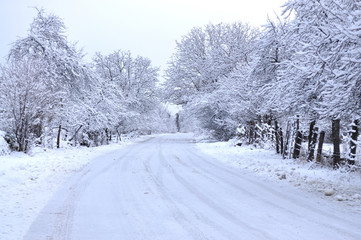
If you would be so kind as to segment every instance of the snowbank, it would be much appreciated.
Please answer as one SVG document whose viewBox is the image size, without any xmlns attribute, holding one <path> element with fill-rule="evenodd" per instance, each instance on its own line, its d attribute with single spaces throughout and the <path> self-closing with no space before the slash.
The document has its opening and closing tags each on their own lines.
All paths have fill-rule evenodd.
<svg viewBox="0 0 361 240">
<path fill-rule="evenodd" d="M 213 156 L 222 161 L 235 167 L 251 171 L 266 179 L 274 179 L 287 182 L 308 191 L 314 192 L 323 198 L 328 198 L 337 201 L 341 201 L 349 205 L 355 206 L 361 212 L 361 172 L 348 172 L 343 169 L 335 170 L 331 169 L 305 161 L 288 159 L 284 160 L 281 156 L 277 154 L 272 150 L 257 149 L 250 146 L 236 146 L 231 142 L 217 142 L 215 143 L 197 143 L 197 147 L 205 153 Z"/>
<path fill-rule="evenodd" d="M 0 156 L 0 239 L 7 240 L 21 239 L 40 211 L 60 186 L 73 173 L 80 170 L 92 160 L 98 156 L 113 151 L 130 143 L 124 143 L 90 148 L 55 149 L 53 150 L 34 149 L 29 156 L 22 153 L 15 153 L 5 156 Z"/>
</svg>

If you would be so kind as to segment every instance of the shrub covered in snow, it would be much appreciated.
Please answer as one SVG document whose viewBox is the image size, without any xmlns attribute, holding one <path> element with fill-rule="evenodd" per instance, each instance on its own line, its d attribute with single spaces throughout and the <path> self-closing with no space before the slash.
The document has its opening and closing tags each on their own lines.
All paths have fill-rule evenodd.
<svg viewBox="0 0 361 240">
<path fill-rule="evenodd" d="M 9 146 L 4 137 L 5 137 L 5 133 L 1 131 L 0 132 L 0 156 L 6 155 L 10 153 L 10 149 Z"/>
</svg>

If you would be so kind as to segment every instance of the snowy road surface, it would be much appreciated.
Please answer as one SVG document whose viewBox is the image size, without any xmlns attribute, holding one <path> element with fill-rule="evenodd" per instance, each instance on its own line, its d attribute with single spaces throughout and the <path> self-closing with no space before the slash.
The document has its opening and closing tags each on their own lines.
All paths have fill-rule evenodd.
<svg viewBox="0 0 361 240">
<path fill-rule="evenodd" d="M 319 199 L 310 193 L 303 192 L 287 185 L 259 180 L 254 176 L 228 166 L 200 152 L 194 145 L 189 135 L 176 134 L 174 135 L 160 135 L 96 159 L 81 172 L 72 177 L 59 191 L 47 205 L 30 228 L 24 239 L 29 240 L 54 239 L 92 240 L 161 239 L 213 239 L 217 240 L 228 239 L 260 240 L 301 239 L 333 240 L 338 239 L 361 239 L 361 214 L 330 201 Z"/>
</svg>

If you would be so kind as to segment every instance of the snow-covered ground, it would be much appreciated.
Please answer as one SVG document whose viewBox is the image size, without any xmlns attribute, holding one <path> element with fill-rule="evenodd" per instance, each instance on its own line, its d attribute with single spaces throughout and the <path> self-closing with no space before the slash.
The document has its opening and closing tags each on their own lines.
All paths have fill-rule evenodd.
<svg viewBox="0 0 361 240">
<path fill-rule="evenodd" d="M 343 169 L 334 170 L 311 162 L 299 160 L 288 159 L 284 159 L 273 150 L 259 149 L 249 145 L 239 147 L 235 146 L 235 142 L 231 141 L 229 142 L 197 143 L 198 148 L 204 152 L 215 157 L 219 160 L 240 169 L 248 170 L 267 180 L 273 180 L 286 182 L 304 190 L 316 193 L 320 198 L 324 198 L 333 201 L 338 201 L 348 205 L 353 206 L 356 211 L 361 211 L 361 174 L 360 170 L 350 172 Z"/>
<path fill-rule="evenodd" d="M 234 240 L 246 239 L 251 240 L 297 240 L 310 239 L 357 240 L 361 239 L 360 224 L 361 212 L 355 212 L 351 206 L 339 207 L 340 202 L 319 198 L 312 193 L 298 189 L 284 181 L 265 181 L 253 173 L 232 167 L 205 154 L 195 147 L 192 136 L 185 134 L 157 135 L 144 141 L 99 157 L 71 177 L 54 195 L 33 223 L 24 237 L 27 240 L 55 239 L 94 240 L 104 239 L 141 240 L 193 239 Z M 255 155 L 262 160 L 267 154 Z"/>
<path fill-rule="evenodd" d="M 97 157 L 121 148 L 130 144 L 130 142 L 123 142 L 119 144 L 114 143 L 110 145 L 91 148 L 84 147 L 65 149 L 55 149 L 51 150 L 35 149 L 29 155 L 15 152 L 9 155 L 0 156 L 0 239 L 5 240 L 14 240 L 21 239 L 44 206 L 62 184 L 74 173 L 79 171 L 91 161 Z"/>
<path fill-rule="evenodd" d="M 197 147 L 209 155 L 204 154 L 194 147 L 192 135 L 174 134 L 141 139 L 138 144 L 124 143 L 92 148 L 80 148 L 45 150 L 37 149 L 29 155 L 18 153 L 0 157 L 0 239 L 7 240 L 27 239 L 35 240 L 38 233 L 43 236 L 61 236 L 65 239 L 104 239 L 183 239 L 238 239 L 243 236 L 248 239 L 311 239 L 315 237 L 326 236 L 338 239 L 347 236 L 351 239 L 356 239 L 360 236 L 358 218 L 361 214 L 361 177 L 359 172 L 349 173 L 319 167 L 306 162 L 284 160 L 271 150 L 254 149 L 249 146 L 234 147 L 232 143 L 196 143 Z"/>
</svg>

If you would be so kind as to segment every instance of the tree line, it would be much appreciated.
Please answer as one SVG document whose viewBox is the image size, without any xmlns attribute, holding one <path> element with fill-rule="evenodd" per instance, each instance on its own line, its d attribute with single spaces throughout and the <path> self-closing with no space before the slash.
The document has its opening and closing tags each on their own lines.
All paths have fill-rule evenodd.
<svg viewBox="0 0 361 240">
<path fill-rule="evenodd" d="M 203 27 L 195 27 L 177 43 L 175 52 L 170 60 L 166 75 L 167 80 L 163 87 L 167 90 L 167 98 L 178 104 L 182 104 L 181 125 L 184 130 L 203 131 L 220 140 L 227 140 L 237 135 L 248 143 L 257 143 L 272 142 L 277 152 L 286 157 L 299 158 L 302 146 L 306 146 L 307 158 L 311 161 L 322 159 L 322 147 L 324 141 L 333 142 L 333 153 L 331 163 L 336 167 L 343 163 L 354 164 L 357 157 L 356 150 L 360 143 L 358 139 L 361 115 L 361 2 L 348 0 L 292 0 L 284 4 L 282 17 L 269 21 L 261 30 L 242 23 L 222 24 L 208 24 Z M 341 155 L 340 142 L 349 146 Z"/>
<path fill-rule="evenodd" d="M 134 58 L 130 52 L 118 50 L 108 55 L 97 53 L 90 63 L 85 61 L 82 51 L 67 39 L 64 22 L 59 17 L 52 14 L 47 14 L 43 9 L 37 9 L 37 15 L 31 24 L 27 36 L 19 39 L 12 44 L 5 64 L 1 66 L 0 77 L 0 129 L 6 132 L 6 139 L 13 150 L 26 152 L 34 146 L 38 146 L 48 148 L 59 147 L 62 141 L 74 145 L 96 146 L 107 143 L 116 137 L 119 141 L 122 134 L 147 134 L 153 132 L 169 131 L 171 127 L 170 116 L 160 101 L 157 87 L 159 68 L 152 66 L 150 59 L 138 56 Z"/>
</svg>

